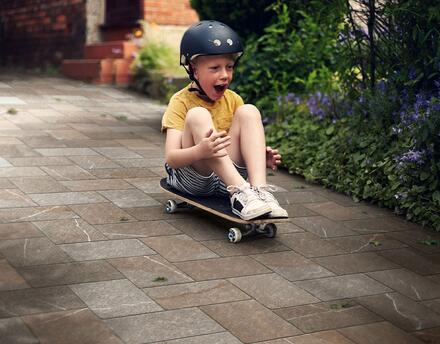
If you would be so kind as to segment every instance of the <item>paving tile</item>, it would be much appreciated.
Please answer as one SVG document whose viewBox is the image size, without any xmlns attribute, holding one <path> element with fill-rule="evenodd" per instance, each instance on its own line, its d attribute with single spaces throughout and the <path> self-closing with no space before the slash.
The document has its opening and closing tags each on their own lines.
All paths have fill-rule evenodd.
<svg viewBox="0 0 440 344">
<path fill-rule="evenodd" d="M 245 256 L 241 257 L 214 258 L 212 259 L 175 263 L 176 267 L 197 281 L 223 278 L 244 276 L 249 275 L 266 273 L 271 272 L 265 266 L 248 257 Z"/>
<path fill-rule="evenodd" d="M 433 274 L 440 273 L 440 262 L 437 262 L 429 256 L 425 256 L 422 254 L 417 252 L 412 249 L 406 248 L 401 248 L 403 249 L 398 249 L 382 251 L 377 254 L 379 254 L 387 259 L 408 269 L 419 274 L 424 275 L 429 275 Z"/>
<path fill-rule="evenodd" d="M 181 339 L 171 340 L 163 342 L 158 342 L 158 344 L 207 344 L 205 343 L 214 344 L 242 344 L 238 339 L 228 332 L 222 332 L 220 333 L 212 334 L 208 335 L 204 335 L 193 337 L 189 337 Z"/>
<path fill-rule="evenodd" d="M 8 179 L 4 178 L 0 178 L 0 189 L 9 189 L 14 188 L 14 184 L 11 183 Z"/>
<path fill-rule="evenodd" d="M 90 343 L 122 344 L 122 342 L 111 330 L 88 309 L 79 309 L 57 312 L 24 316 L 23 320 L 42 343 L 60 343 L 67 344 Z"/>
<path fill-rule="evenodd" d="M 322 238 L 327 238 L 343 236 L 354 235 L 357 233 L 348 228 L 341 222 L 336 222 L 321 216 L 314 216 L 312 217 L 304 217 L 292 219 L 291 222 L 308 231 Z"/>
<path fill-rule="evenodd" d="M 281 340 L 279 344 L 290 344 L 288 343 L 297 344 L 355 344 L 354 342 L 345 337 L 339 333 L 335 331 L 325 331 L 311 334 L 301 335 L 289 338 L 283 343 Z M 264 342 L 260 344 L 269 344 L 272 342 Z"/>
<path fill-rule="evenodd" d="M 92 149 L 88 148 L 42 148 L 40 149 L 36 149 L 37 152 L 43 156 L 87 156 L 98 155 L 98 153 Z"/>
<path fill-rule="evenodd" d="M 90 282 L 117 279 L 123 278 L 123 276 L 106 261 L 98 261 L 94 262 L 82 262 L 59 264 L 24 267 L 17 269 L 24 278 L 31 286 L 35 288 L 47 286 L 52 286 L 69 284 Z"/>
<path fill-rule="evenodd" d="M 343 249 L 347 253 L 367 252 L 372 251 L 379 251 L 398 248 L 406 247 L 406 245 L 401 242 L 391 238 L 384 234 L 376 233 L 377 234 L 364 235 L 360 235 L 344 237 L 333 238 L 329 239 L 330 242 Z"/>
<path fill-rule="evenodd" d="M 174 224 L 171 221 L 176 219 L 192 217 L 193 216 L 192 211 L 187 211 L 183 210 L 172 214 L 167 214 L 165 211 L 165 205 L 162 204 L 158 206 L 141 207 L 129 208 L 125 208 L 124 210 L 138 220 L 143 221 L 166 220 L 170 220 L 169 223 Z"/>
<path fill-rule="evenodd" d="M 280 234 L 287 234 L 291 233 L 304 232 L 304 230 L 295 224 L 291 222 L 282 222 L 277 224 L 277 233 Z M 293 219 L 294 218 L 290 219 L 293 220 Z"/>
<path fill-rule="evenodd" d="M 440 299 L 434 299 L 436 300 L 432 300 L 423 302 L 423 304 L 435 312 L 439 314 L 440 314 Z M 438 286 L 437 287 L 438 289 Z"/>
<path fill-rule="evenodd" d="M 67 159 L 63 157 L 29 157 L 27 158 L 10 158 L 8 159 L 13 166 L 20 167 L 43 166 L 66 165 L 68 165 L 72 163 Z"/>
<path fill-rule="evenodd" d="M 280 204 L 283 205 L 288 204 L 307 203 L 324 202 L 328 201 L 328 199 L 312 191 L 303 191 L 298 190 L 291 192 L 277 192 L 276 197 Z"/>
<path fill-rule="evenodd" d="M 63 286 L 64 287 L 55 287 L 32 289 L 28 289 L 12 291 L 0 292 L 0 317 L 7 317 L 50 312 L 82 308 L 86 307 L 84 303 L 67 287 Z"/>
<path fill-rule="evenodd" d="M 99 204 L 79 205 L 75 205 L 71 206 L 72 210 L 78 214 L 82 218 L 90 224 L 102 224 L 124 222 L 132 221 L 135 219 L 124 211 L 110 203 L 97 203 Z"/>
<path fill-rule="evenodd" d="M 47 136 L 44 136 L 40 137 L 30 137 L 22 138 L 22 141 L 28 146 L 32 148 L 65 148 L 66 146 L 62 141 L 54 139 L 53 137 Z M 49 125 L 49 123 L 45 123 L 45 127 Z"/>
<path fill-rule="evenodd" d="M 81 219 L 69 219 L 67 220 L 39 221 L 34 223 L 50 240 L 56 244 L 72 243 L 90 241 L 106 240 L 108 238 L 99 231 Z"/>
<path fill-rule="evenodd" d="M 236 256 L 258 254 L 268 253 L 275 252 L 291 250 L 276 240 L 259 240 L 259 238 L 249 238 L 244 241 L 240 242 L 240 245 L 233 245 L 228 241 L 224 239 L 220 240 L 214 240 L 204 241 L 201 243 L 220 256 L 226 257 L 229 256 Z"/>
<path fill-rule="evenodd" d="M 224 329 L 198 309 L 182 309 L 162 312 L 111 319 L 105 322 L 125 343 L 149 343 L 185 337 L 214 333 L 222 331 Z"/>
<path fill-rule="evenodd" d="M 68 191 L 68 189 L 50 176 L 46 176 L 42 177 L 36 177 L 14 178 L 9 178 L 19 189 L 25 193 L 42 193 L 61 192 Z"/>
<path fill-rule="evenodd" d="M 162 193 L 163 191 L 160 187 L 159 183 L 160 179 L 161 178 L 128 178 L 130 179 L 126 179 L 126 181 L 141 190 L 146 193 Z"/>
<path fill-rule="evenodd" d="M 170 263 L 160 256 L 156 255 L 150 256 L 136 257 L 113 259 L 108 261 L 127 278 L 140 288 L 147 287 L 153 287 L 161 285 L 165 285 L 190 282 L 194 280 L 177 268 L 177 267 Z"/>
<path fill-rule="evenodd" d="M 6 240 L 0 241 L 0 251 L 14 267 L 59 263 L 68 262 L 72 260 L 61 250 L 46 238 L 31 238 L 27 239 L 22 239 Z"/>
<path fill-rule="evenodd" d="M 136 222 L 122 223 L 102 225 L 96 225 L 95 227 L 110 239 L 134 238 L 139 237 L 146 237 L 167 235 L 180 234 L 180 231 L 176 229 L 164 221 L 146 221 Z"/>
<path fill-rule="evenodd" d="M 230 224 L 220 219 L 216 216 L 211 215 L 207 216 L 206 213 L 198 210 L 191 209 L 188 213 L 189 216 L 185 218 L 167 221 L 169 224 L 196 240 L 202 241 L 203 240 L 226 239 Z"/>
<path fill-rule="evenodd" d="M 372 252 L 368 252 L 366 253 L 361 253 L 347 254 L 335 256 L 316 258 L 313 259 L 313 261 L 323 266 L 327 269 L 339 275 L 345 274 L 349 274 L 373 271 L 391 269 L 399 268 L 400 266 L 395 264 L 388 260 Z"/>
<path fill-rule="evenodd" d="M 440 298 L 440 289 L 438 284 L 427 278 L 405 269 L 397 269 L 391 270 L 373 272 L 366 274 L 369 276 L 400 293 L 416 301 L 427 300 L 429 299 Z"/>
<path fill-rule="evenodd" d="M 81 167 L 86 170 L 100 169 L 107 168 L 117 168 L 121 166 L 111 160 L 108 159 L 101 156 L 70 156 L 69 159 Z"/>
<path fill-rule="evenodd" d="M 124 147 L 95 147 L 94 150 L 107 157 L 111 159 L 138 159 L 142 158 L 142 156 Z"/>
<path fill-rule="evenodd" d="M 30 223 L 26 222 L 21 223 L 5 224 L 0 224 L 0 240 L 15 239 L 28 238 L 39 237 L 44 236 L 37 228 Z"/>
<path fill-rule="evenodd" d="M 182 235 L 164 236 L 141 239 L 145 244 L 153 249 L 170 262 L 174 262 L 203 259 L 219 257 L 219 256 L 198 242 L 186 235 Z"/>
<path fill-rule="evenodd" d="M 300 204 L 293 204 L 289 205 L 283 205 L 283 208 L 288 212 L 289 216 L 289 218 L 305 217 L 309 217 L 318 215 L 317 213 L 311 210 Z"/>
<path fill-rule="evenodd" d="M 437 328 L 427 329 L 423 330 L 414 332 L 411 334 L 415 337 L 420 340 L 421 343 L 432 344 L 437 344 L 439 343 L 440 333 L 440 327 L 435 327 Z"/>
<path fill-rule="evenodd" d="M 109 190 L 115 190 L 130 189 L 134 187 L 123 180 L 117 179 L 93 179 L 91 180 L 65 181 L 61 182 L 63 186 L 72 191 L 88 191 Z"/>
<path fill-rule="evenodd" d="M 302 331 L 308 333 L 339 328 L 376 322 L 383 319 L 379 316 L 369 311 L 365 308 L 352 300 L 338 300 L 336 301 L 326 302 L 280 309 L 274 312 L 289 322 L 290 322 Z"/>
<path fill-rule="evenodd" d="M 71 180 L 86 180 L 95 179 L 95 177 L 87 171 L 75 165 L 68 165 L 66 166 L 43 166 L 41 167 L 47 174 L 51 176 L 56 180 L 60 181 Z"/>
<path fill-rule="evenodd" d="M 440 284 L 440 274 L 438 274 L 436 275 L 428 276 L 429 279 L 437 283 L 438 284 Z"/>
<path fill-rule="evenodd" d="M 29 287 L 25 280 L 17 272 L 5 259 L 0 259 L 0 291 L 10 290 L 23 289 Z"/>
<path fill-rule="evenodd" d="M 282 277 L 275 274 L 263 274 L 265 275 L 247 276 L 230 279 L 231 283 L 232 283 L 251 296 L 265 306 L 271 309 L 284 307 L 288 307 L 318 302 L 320 301 L 310 294 Z"/>
<path fill-rule="evenodd" d="M 10 167 L 14 166 L 6 160 L 2 158 L 0 158 L 0 168 Z"/>
<path fill-rule="evenodd" d="M 47 174 L 39 168 L 37 167 L 3 167 L 5 168 L 0 168 L 0 178 L 17 177 L 27 177 L 44 176 Z"/>
<path fill-rule="evenodd" d="M 378 322 L 378 323 L 349 327 L 337 330 L 343 335 L 357 344 L 375 344 L 379 343 L 396 344 L 424 344 L 412 335 L 406 333 L 398 328 L 387 322 Z"/>
<path fill-rule="evenodd" d="M 116 190 L 100 191 L 99 193 L 105 197 L 119 207 L 124 208 L 140 207 L 145 206 L 158 205 L 159 203 L 155 200 L 141 191 L 136 189 L 132 189 L 128 190 Z"/>
<path fill-rule="evenodd" d="M 20 208 L 4 209 L 0 209 L 0 223 L 20 222 L 31 221 L 74 218 L 78 216 L 68 208 L 64 206 L 53 206 L 51 207 L 40 207 Z"/>
<path fill-rule="evenodd" d="M 164 310 L 143 292 L 127 280 L 113 280 L 108 281 L 80 284 L 69 286 L 75 292 L 99 318 L 111 318 L 159 311 Z"/>
<path fill-rule="evenodd" d="M 383 293 L 392 291 L 389 288 L 362 274 L 355 274 L 353 275 L 348 275 L 333 277 L 322 278 L 313 280 L 296 282 L 296 285 L 304 289 L 313 295 L 324 301 L 334 300 Z"/>
<path fill-rule="evenodd" d="M 78 131 L 70 129 L 65 130 L 59 129 L 55 130 L 47 130 L 47 133 L 53 137 L 58 140 L 68 140 L 77 139 L 79 140 L 88 139 L 88 137 Z"/>
<path fill-rule="evenodd" d="M 58 247 L 64 251 L 76 261 L 95 260 L 102 259 L 150 255 L 156 253 L 136 239 L 122 239 L 120 240 L 113 240 L 89 242 L 59 245 Z"/>
<path fill-rule="evenodd" d="M 214 280 L 212 281 L 198 282 L 148 288 L 144 289 L 148 296 L 154 300 L 159 304 L 166 309 L 175 309 L 193 307 L 212 304 L 236 301 L 249 299 L 249 296 L 244 293 L 226 280 Z"/>
<path fill-rule="evenodd" d="M 157 158 L 151 157 L 151 156 L 147 158 L 137 159 L 116 159 L 115 161 L 122 166 L 129 168 L 139 168 L 143 167 L 147 168 L 154 167 L 163 167 L 165 164 L 165 160 L 163 157 Z"/>
<path fill-rule="evenodd" d="M 293 336 L 301 333 L 298 329 L 255 301 L 251 300 L 249 301 L 242 301 L 230 303 L 226 303 L 215 305 L 202 306 L 201 309 L 243 342 L 248 343 L 273 339 L 284 337 Z"/>
<path fill-rule="evenodd" d="M 0 319 L 0 339 L 3 343 L 7 343 L 32 344 L 36 344 L 40 343 L 34 336 L 28 328 L 20 318 L 10 318 L 8 319 Z"/>
<path fill-rule="evenodd" d="M 386 217 L 372 218 L 366 219 L 350 220 L 344 222 L 347 227 L 361 234 L 367 234 L 389 232 L 407 230 L 415 227 L 414 225 L 406 221 L 398 219 L 397 217 L 392 217 Z"/>
<path fill-rule="evenodd" d="M 427 307 L 421 303 L 416 302 L 405 296 L 398 293 L 385 293 L 387 294 L 368 296 L 359 298 L 358 302 L 373 312 L 381 316 L 395 325 L 407 331 L 414 331 L 432 327 L 440 326 L 440 315 L 432 311 Z"/>
<path fill-rule="evenodd" d="M 343 250 L 336 246 L 326 239 L 322 239 L 315 235 L 311 233 L 305 232 L 307 233 L 295 233 L 279 235 L 277 238 L 278 241 L 291 248 L 295 251 L 307 257 L 316 257 L 334 255 L 342 254 L 345 252 Z"/>
<path fill-rule="evenodd" d="M 360 219 L 369 218 L 370 216 L 357 207 L 345 207 L 338 204 L 334 202 L 323 202 L 321 203 L 312 203 L 304 204 L 304 206 L 314 212 L 324 216 L 332 220 L 338 221 Z"/>
<path fill-rule="evenodd" d="M 63 205 L 82 204 L 97 203 L 106 202 L 106 199 L 95 192 L 62 192 L 58 193 L 48 193 L 32 194 L 30 195 L 31 199 L 39 205 L 43 206 L 54 205 Z"/>
<path fill-rule="evenodd" d="M 334 276 L 334 274 L 323 267 L 291 251 L 287 251 L 285 252 L 271 253 L 251 256 L 256 260 L 285 278 L 290 281 L 294 281 L 318 278 L 323 277 Z"/>
<path fill-rule="evenodd" d="M 427 230 L 423 229 L 419 230 L 411 229 L 412 230 L 405 231 L 393 232 L 388 235 L 402 242 L 418 251 L 421 251 L 427 253 L 436 253 L 440 252 L 439 245 L 427 245 L 422 242 L 429 240 L 436 240 L 440 241 L 440 235 L 436 233 L 431 232 L 427 232 Z"/>
</svg>

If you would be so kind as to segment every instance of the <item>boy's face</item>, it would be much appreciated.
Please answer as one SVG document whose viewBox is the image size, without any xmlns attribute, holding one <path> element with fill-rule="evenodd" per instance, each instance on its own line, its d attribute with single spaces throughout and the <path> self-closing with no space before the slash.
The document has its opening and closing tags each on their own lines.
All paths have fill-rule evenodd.
<svg viewBox="0 0 440 344">
<path fill-rule="evenodd" d="M 200 56 L 193 65 L 194 75 L 209 98 L 214 101 L 220 99 L 232 81 L 233 73 L 234 61 L 232 57 L 228 55 L 218 55 L 214 56 Z"/>
</svg>

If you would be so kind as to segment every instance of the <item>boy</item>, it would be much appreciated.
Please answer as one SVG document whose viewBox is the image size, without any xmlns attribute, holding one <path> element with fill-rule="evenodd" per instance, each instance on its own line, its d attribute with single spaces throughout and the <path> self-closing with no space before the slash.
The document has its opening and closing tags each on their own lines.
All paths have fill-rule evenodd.
<svg viewBox="0 0 440 344">
<path fill-rule="evenodd" d="M 234 66 L 243 52 L 242 45 L 236 33 L 226 25 L 216 21 L 202 21 L 187 29 L 181 41 L 181 64 L 187 71 L 192 83 L 172 96 L 162 120 L 162 130 L 166 132 L 166 169 L 168 174 L 167 183 L 180 191 L 195 195 L 207 196 L 215 194 L 223 194 L 229 196 L 233 213 L 246 220 L 266 215 L 270 217 L 287 217 L 288 215 L 271 193 L 272 187 L 266 184 L 266 167 L 274 169 L 282 162 L 278 151 L 265 146 L 264 130 L 258 109 L 252 105 L 243 103 L 242 98 L 228 88 L 232 80 Z"/>
</svg>

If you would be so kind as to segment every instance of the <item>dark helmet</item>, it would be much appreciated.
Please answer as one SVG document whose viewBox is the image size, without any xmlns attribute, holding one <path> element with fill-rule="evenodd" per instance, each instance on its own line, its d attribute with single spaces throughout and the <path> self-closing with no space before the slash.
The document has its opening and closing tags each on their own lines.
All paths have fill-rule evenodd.
<svg viewBox="0 0 440 344">
<path fill-rule="evenodd" d="M 211 20 L 206 20 L 195 24 L 186 30 L 182 38 L 180 48 L 180 64 L 184 66 L 190 65 L 190 62 L 194 57 L 202 55 L 212 55 L 235 54 L 240 57 L 243 52 L 243 46 L 239 37 L 230 27 L 220 22 Z"/>
</svg>

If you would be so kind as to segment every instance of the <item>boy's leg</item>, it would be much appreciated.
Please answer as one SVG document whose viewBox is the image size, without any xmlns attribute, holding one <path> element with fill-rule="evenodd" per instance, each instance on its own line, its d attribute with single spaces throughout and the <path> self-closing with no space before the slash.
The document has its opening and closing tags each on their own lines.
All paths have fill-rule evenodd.
<svg viewBox="0 0 440 344">
<path fill-rule="evenodd" d="M 267 185 L 266 178 L 266 148 L 264 128 L 259 110 L 253 105 L 247 104 L 239 107 L 236 111 L 229 133 L 231 137 L 231 145 L 226 148 L 231 159 L 241 166 L 246 165 L 250 183 L 254 188 L 261 199 L 265 201 L 270 206 L 271 210 L 270 217 L 288 217 L 286 210 L 281 207 L 275 197 L 268 191 L 272 188 Z"/>
<path fill-rule="evenodd" d="M 213 171 L 228 187 L 228 191 L 231 192 L 231 205 L 233 213 L 246 220 L 248 220 L 270 213 L 271 209 L 269 205 L 262 201 L 257 193 L 243 178 L 237 170 L 229 156 L 225 156 L 206 159 L 197 162 L 191 165 L 196 171 L 203 175 L 208 175 Z M 206 109 L 199 107 L 189 110 L 186 117 L 182 140 L 182 147 L 187 148 L 193 146 L 202 140 L 213 126 L 211 115 Z"/>
<path fill-rule="evenodd" d="M 229 133 L 231 137 L 231 145 L 226 148 L 231 159 L 240 166 L 246 166 L 250 183 L 253 186 L 266 185 L 266 150 L 265 135 L 261 117 L 259 110 L 254 106 L 249 103 L 238 108 L 235 113 Z"/>
<path fill-rule="evenodd" d="M 189 110 L 186 117 L 182 140 L 182 148 L 186 148 L 194 146 L 204 138 L 209 130 L 214 127 L 211 115 L 205 108 L 197 107 Z M 212 171 L 222 179 L 226 185 L 233 185 L 240 186 L 246 182 L 236 169 L 231 159 L 226 154 L 226 156 L 219 158 L 206 159 L 192 164 L 193 168 L 202 175 L 209 175 Z"/>
</svg>

